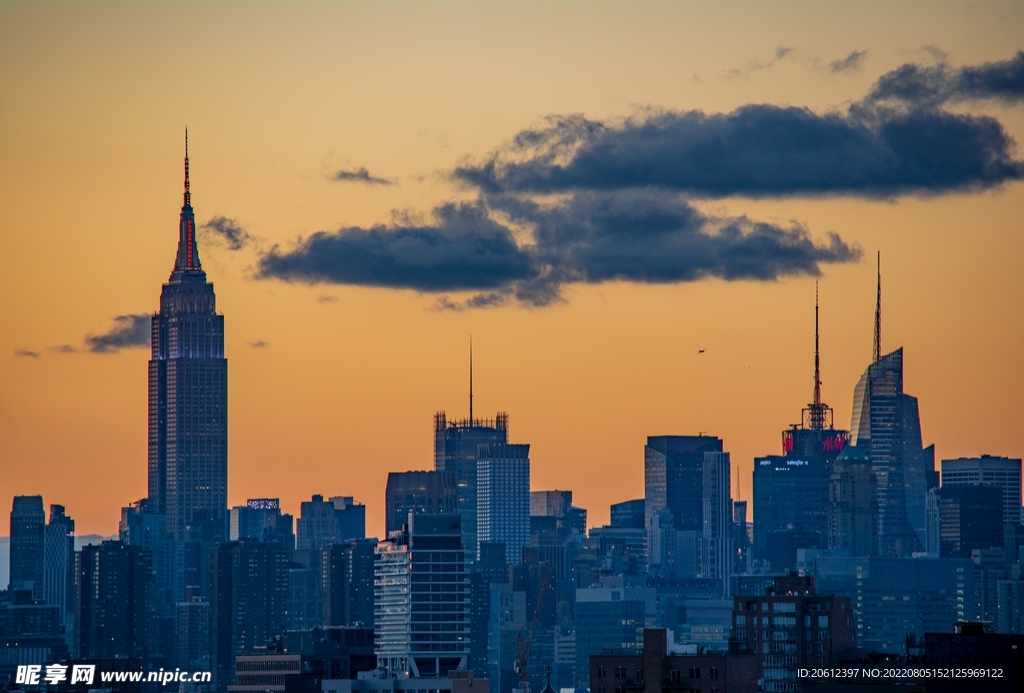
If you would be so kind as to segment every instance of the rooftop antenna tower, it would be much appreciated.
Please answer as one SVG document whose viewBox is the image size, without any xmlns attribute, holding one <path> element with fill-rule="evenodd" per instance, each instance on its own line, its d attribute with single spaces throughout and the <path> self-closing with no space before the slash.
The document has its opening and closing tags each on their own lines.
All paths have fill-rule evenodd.
<svg viewBox="0 0 1024 693">
<path fill-rule="evenodd" d="M 474 426 L 473 413 L 473 362 L 472 339 L 470 335 L 469 364 L 469 421 L 470 427 Z"/>
<path fill-rule="evenodd" d="M 803 422 L 804 427 L 813 430 L 822 430 L 833 426 L 833 410 L 822 402 L 821 394 L 820 363 L 819 310 L 818 284 L 816 281 L 815 302 L 815 334 L 814 385 L 813 400 L 804 411 Z"/>
<path fill-rule="evenodd" d="M 184 205 L 190 205 L 190 193 L 189 170 L 188 145 L 188 140 L 187 127 L 186 125 L 185 134 L 185 149 L 184 170 L 185 174 L 184 183 Z"/>
<path fill-rule="evenodd" d="M 877 286 L 876 307 L 874 323 L 873 350 L 873 362 L 879 361 L 881 357 L 881 288 L 880 265 L 880 250 L 877 256 Z"/>
</svg>

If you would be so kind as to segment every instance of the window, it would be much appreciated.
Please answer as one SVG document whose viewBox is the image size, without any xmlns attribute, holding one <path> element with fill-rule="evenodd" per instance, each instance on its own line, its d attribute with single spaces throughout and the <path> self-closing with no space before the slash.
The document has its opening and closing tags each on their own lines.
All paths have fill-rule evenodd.
<svg viewBox="0 0 1024 693">
<path fill-rule="evenodd" d="M 605 678 L 606 676 L 606 671 L 604 666 L 599 666 L 597 670 L 597 677 L 600 678 Z"/>
<path fill-rule="evenodd" d="M 711 667 L 709 671 L 709 678 L 715 680 L 719 679 L 719 672 L 717 667 Z M 715 688 L 711 690 L 716 690 Z"/>
<path fill-rule="evenodd" d="M 639 669 L 635 670 L 635 679 L 638 683 L 642 683 L 644 679 L 643 673 L 643 669 Z"/>
<path fill-rule="evenodd" d="M 673 668 L 670 673 L 670 679 L 671 683 L 678 684 L 681 680 L 681 676 L 679 670 Z"/>
<path fill-rule="evenodd" d="M 701 678 L 701 669 L 698 667 L 689 667 L 689 678 L 695 680 Z"/>
<path fill-rule="evenodd" d="M 817 624 L 819 628 L 828 628 L 828 615 L 820 615 L 817 620 Z"/>
<path fill-rule="evenodd" d="M 746 624 L 746 619 L 745 615 L 737 615 L 735 618 L 735 624 L 738 626 L 742 626 Z"/>
<path fill-rule="evenodd" d="M 622 678 L 626 676 L 625 667 L 621 666 L 616 666 L 615 671 L 615 678 Z"/>
</svg>

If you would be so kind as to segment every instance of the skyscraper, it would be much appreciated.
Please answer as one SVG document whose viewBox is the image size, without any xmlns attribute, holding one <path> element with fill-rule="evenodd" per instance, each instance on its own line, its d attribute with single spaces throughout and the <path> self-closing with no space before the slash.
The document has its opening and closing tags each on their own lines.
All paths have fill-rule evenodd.
<svg viewBox="0 0 1024 693">
<path fill-rule="evenodd" d="M 477 521 L 477 542 L 500 542 L 506 545 L 506 562 L 515 564 L 520 562 L 523 547 L 529 543 L 530 529 L 530 465 L 528 444 L 517 444 L 505 445 L 497 444 L 480 447 L 477 469 L 477 496 L 478 500 Z"/>
<path fill-rule="evenodd" d="M 917 399 L 903 392 L 903 348 L 882 356 L 881 351 L 881 293 L 879 273 L 875 318 L 874 361 L 865 371 L 855 387 L 851 428 L 851 444 L 866 446 L 875 478 L 878 519 L 878 552 L 884 556 L 909 556 L 913 553 L 923 551 L 926 544 L 926 498 L 928 489 L 936 484 L 934 469 L 934 446 L 923 448 Z"/>
<path fill-rule="evenodd" d="M 216 312 L 214 289 L 201 266 L 196 238 L 196 224 L 190 196 L 189 165 L 186 134 L 184 201 L 180 215 L 178 248 L 173 270 L 161 293 L 159 312 L 153 315 L 151 338 L 152 355 L 149 366 L 149 497 L 155 512 L 167 515 L 167 531 L 177 539 L 183 539 L 186 527 L 198 510 L 226 525 L 227 507 L 227 362 L 224 356 L 224 318 Z"/>
<path fill-rule="evenodd" d="M 352 539 L 365 539 L 365 505 L 354 502 L 353 497 L 341 496 L 331 497 L 325 502 L 322 495 L 312 495 L 311 501 L 301 502 L 301 513 L 297 523 L 296 540 L 296 548 L 300 550 L 315 549 L 323 549 L 333 544 L 340 544 Z"/>
<path fill-rule="evenodd" d="M 721 580 L 723 598 L 731 596 L 732 553 L 733 507 L 730 492 L 731 475 L 730 470 L 730 454 L 726 452 L 705 452 L 704 456 L 702 474 L 703 518 L 702 532 L 700 543 L 701 573 L 703 577 Z"/>
<path fill-rule="evenodd" d="M 1021 459 L 984 455 L 977 458 L 962 458 L 941 460 L 941 482 L 943 487 L 956 486 L 968 486 L 990 484 L 998 487 L 1002 490 L 1003 520 L 1004 524 L 1021 524 L 1021 495 L 1022 463 Z"/>
<path fill-rule="evenodd" d="M 152 571 L 151 553 L 146 549 L 112 540 L 83 547 L 78 564 L 76 636 L 77 642 L 76 657 L 86 659 L 142 658 L 147 656 L 149 644 L 149 618 Z"/>
<path fill-rule="evenodd" d="M 386 535 L 400 530 L 407 521 L 409 512 L 423 514 L 448 513 L 457 512 L 457 500 L 455 479 L 451 472 L 436 471 L 389 472 L 386 489 Z"/>
<path fill-rule="evenodd" d="M 74 539 L 75 525 L 74 520 L 66 515 L 64 506 L 51 504 L 49 522 L 44 532 L 44 558 L 43 597 L 48 604 L 59 607 L 61 624 L 65 623 L 74 611 L 74 573 L 75 557 Z"/>
<path fill-rule="evenodd" d="M 32 589 L 36 599 L 43 599 L 45 515 L 42 496 L 14 496 L 10 518 L 10 584 L 11 588 Z"/>
<path fill-rule="evenodd" d="M 702 493 L 704 452 L 723 452 L 722 440 L 713 436 L 698 435 L 694 436 L 653 436 L 648 438 L 644 451 L 645 457 L 645 527 L 650 529 L 653 513 L 667 509 L 672 512 L 676 530 L 701 532 L 703 524 L 703 508 Z"/>
</svg>

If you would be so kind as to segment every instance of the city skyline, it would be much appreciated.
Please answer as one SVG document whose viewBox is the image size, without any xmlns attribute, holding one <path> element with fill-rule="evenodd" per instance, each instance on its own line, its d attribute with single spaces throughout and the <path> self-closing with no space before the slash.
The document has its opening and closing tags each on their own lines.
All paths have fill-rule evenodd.
<svg viewBox="0 0 1024 693">
<path fill-rule="evenodd" d="M 421 110 L 403 108 L 425 97 L 396 64 L 368 65 L 364 75 L 320 65 L 304 51 L 265 78 L 275 98 L 263 104 L 258 85 L 239 81 L 236 104 L 213 86 L 250 73 L 228 55 L 204 50 L 173 72 L 170 35 L 184 20 L 160 4 L 120 18 L 153 43 L 145 97 L 117 89 L 140 83 L 143 68 L 119 62 L 133 49 L 127 33 L 105 27 L 111 8 L 71 8 L 59 16 L 35 7 L 4 7 L 0 60 L 14 78 L 3 90 L 0 136 L 10 157 L 2 190 L 10 249 L 0 261 L 0 307 L 8 327 L 0 337 L 0 427 L 0 501 L 35 493 L 66 507 L 80 534 L 115 534 L 121 507 L 146 496 L 146 323 L 175 238 L 172 217 L 180 184 L 180 131 L 189 122 L 203 258 L 228 320 L 223 349 L 231 361 L 228 508 L 273 495 L 292 514 L 313 494 L 352 496 L 366 507 L 367 534 L 382 536 L 387 473 L 432 469 L 431 417 L 440 410 L 459 420 L 466 410 L 466 346 L 475 341 L 476 412 L 509 412 L 511 441 L 529 443 L 532 489 L 572 489 L 594 527 L 607 523 L 608 505 L 644 496 L 643 445 L 648 436 L 708 434 L 722 438 L 740 485 L 735 500 L 750 499 L 753 458 L 773 450 L 814 391 L 813 280 L 820 281 L 822 388 L 841 429 L 848 428 L 856 379 L 871 362 L 876 250 L 881 250 L 885 288 L 883 353 L 906 348 L 906 389 L 920 399 L 922 435 L 939 459 L 1024 453 L 1024 433 L 1015 425 L 1016 395 L 1024 385 L 1024 326 L 1014 317 L 1024 306 L 1024 282 L 1013 261 L 1023 255 L 1021 172 L 934 189 L 734 191 L 682 200 L 705 217 L 801 229 L 822 249 L 831 231 L 864 254 L 858 262 L 831 254 L 769 278 L 633 279 L 628 275 L 556 285 L 563 301 L 548 305 L 517 298 L 495 307 L 465 308 L 465 301 L 490 301 L 480 282 L 448 286 L 345 279 L 307 285 L 283 269 L 303 259 L 296 238 L 340 228 L 398 230 L 435 225 L 446 201 L 474 204 L 471 184 L 489 171 L 512 175 L 502 143 L 553 115 L 580 113 L 612 130 L 660 109 L 730 114 L 748 104 L 808 106 L 814 114 L 835 113 L 860 100 L 902 64 L 948 65 L 948 71 L 1018 58 L 1021 8 L 995 3 L 963 26 L 954 7 L 892 9 L 897 19 L 921 19 L 897 39 L 865 23 L 872 9 L 839 9 L 829 18 L 768 19 L 752 7 L 719 52 L 693 35 L 691 48 L 652 27 L 662 21 L 692 33 L 685 12 L 654 6 L 624 18 L 611 7 L 592 11 L 569 42 L 579 57 L 562 56 L 566 70 L 552 74 L 532 58 L 517 69 L 488 54 L 480 62 L 499 71 L 497 80 L 464 97 L 478 70 L 458 62 L 509 19 L 511 37 L 527 37 L 530 18 L 547 20 L 543 37 L 577 18 L 567 8 L 477 9 L 461 17 L 420 10 L 390 21 L 382 11 L 304 7 L 289 16 L 280 44 L 293 46 L 308 31 L 311 45 L 353 56 L 313 26 L 390 27 L 420 47 L 415 18 L 459 40 L 416 73 L 442 93 Z M 1024 138 L 1019 97 L 957 101 L 955 113 L 994 118 L 1010 138 Z M 624 68 L 601 63 L 606 80 L 589 79 L 583 58 L 599 60 L 589 41 L 603 37 L 622 19 Z M 281 8 L 246 12 L 248 25 L 225 42 L 252 59 L 248 40 L 268 33 Z M 188 22 L 206 42 L 236 16 L 222 6 L 192 9 Z M 70 35 L 88 55 L 70 73 L 40 56 Z M 350 81 L 365 107 L 346 110 L 345 88 L 289 83 L 286 71 Z M 80 85 L 107 85 L 96 103 L 78 92 Z M 667 214 L 664 200 L 639 196 L 632 202 Z M 644 30 L 652 35 L 650 53 L 631 55 Z M 191 83 L 201 98 L 184 105 L 173 100 Z M 720 27 L 725 16 L 704 8 L 699 20 Z M 298 135 L 295 111 L 309 113 L 310 131 Z M 59 97 L 70 106 L 31 123 Z M 559 51 L 542 41 L 537 51 L 556 65 Z M 269 258 L 293 263 L 266 279 Z M 393 94 L 375 84 L 390 79 L 408 94 Z M 509 93 L 538 81 L 521 104 Z M 93 42 L 107 40 L 111 52 L 91 55 Z M 75 16 L 95 31 L 76 33 Z M 118 113 L 141 116 L 130 128 Z"/>
</svg>

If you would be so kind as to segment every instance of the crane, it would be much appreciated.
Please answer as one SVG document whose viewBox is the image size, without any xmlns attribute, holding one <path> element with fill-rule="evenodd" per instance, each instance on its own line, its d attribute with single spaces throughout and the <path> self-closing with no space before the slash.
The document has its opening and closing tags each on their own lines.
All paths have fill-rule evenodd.
<svg viewBox="0 0 1024 693">
<path fill-rule="evenodd" d="M 522 630 L 516 635 L 516 653 L 515 670 L 520 674 L 520 689 L 525 693 L 529 692 L 528 668 L 529 655 L 541 608 L 550 582 L 551 572 L 550 567 L 546 572 L 539 594 L 537 604 L 528 636 L 524 641 Z"/>
</svg>

